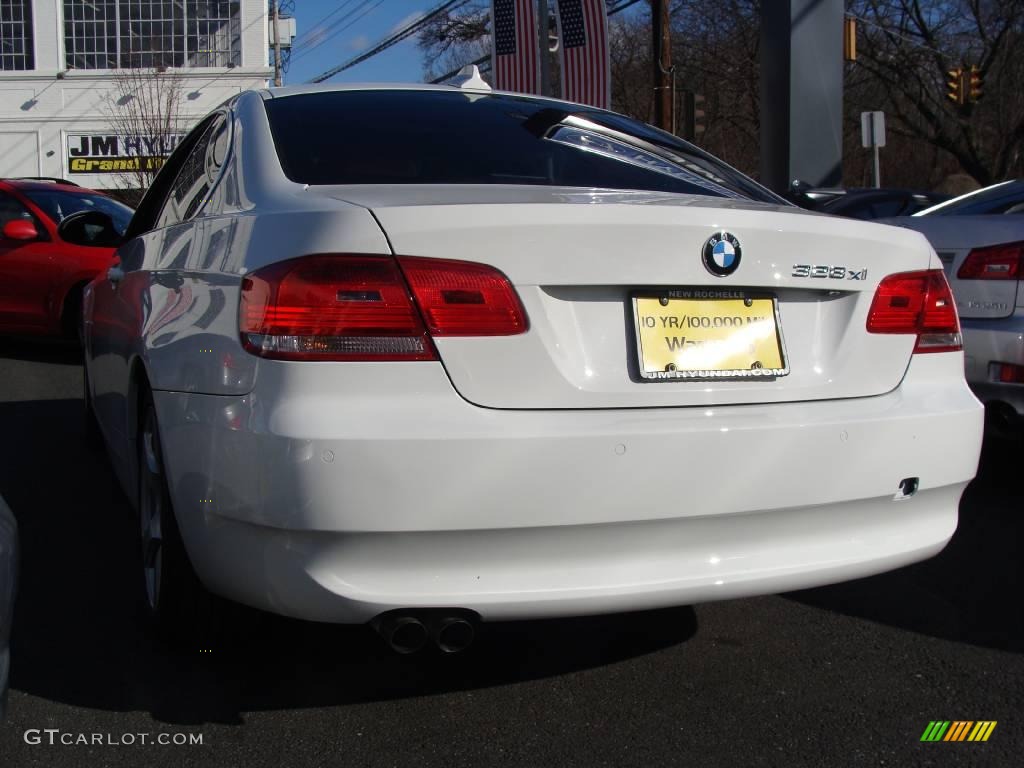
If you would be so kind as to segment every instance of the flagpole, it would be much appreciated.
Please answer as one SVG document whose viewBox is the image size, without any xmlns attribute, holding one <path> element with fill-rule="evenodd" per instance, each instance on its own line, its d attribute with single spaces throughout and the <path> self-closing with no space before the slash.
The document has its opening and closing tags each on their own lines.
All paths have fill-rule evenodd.
<svg viewBox="0 0 1024 768">
<path fill-rule="evenodd" d="M 539 21 L 538 38 L 540 60 L 541 96 L 552 96 L 551 89 L 551 79 L 549 31 L 549 0 L 538 0 L 538 17 Z"/>
<path fill-rule="evenodd" d="M 676 132 L 675 87 L 675 71 L 672 65 L 671 32 L 668 0 L 653 0 L 652 5 L 652 50 L 654 106 L 654 125 L 667 131 Z"/>
</svg>

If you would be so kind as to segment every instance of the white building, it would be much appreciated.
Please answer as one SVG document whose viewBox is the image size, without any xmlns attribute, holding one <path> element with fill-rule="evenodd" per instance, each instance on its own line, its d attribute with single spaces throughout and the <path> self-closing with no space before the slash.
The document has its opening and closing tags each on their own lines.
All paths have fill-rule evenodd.
<svg viewBox="0 0 1024 768">
<path fill-rule="evenodd" d="M 87 159 L 122 157 L 142 145 L 137 154 L 161 155 L 159 143 L 144 136 L 124 136 L 111 116 L 124 92 L 124 71 L 159 71 L 171 74 L 180 81 L 182 133 L 220 102 L 245 89 L 265 86 L 273 74 L 268 52 L 271 36 L 266 0 L 0 0 L 0 177 L 35 176 L 68 178 L 84 186 L 99 188 L 118 186 L 119 175 L 110 171 L 116 163 L 83 162 Z M 290 42 L 294 23 L 289 20 L 287 37 L 282 31 L 282 39 Z"/>
</svg>

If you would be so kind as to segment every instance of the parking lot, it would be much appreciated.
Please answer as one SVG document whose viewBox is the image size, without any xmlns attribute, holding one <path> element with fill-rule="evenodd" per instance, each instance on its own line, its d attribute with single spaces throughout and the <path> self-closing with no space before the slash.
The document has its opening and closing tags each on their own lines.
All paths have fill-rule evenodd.
<svg viewBox="0 0 1024 768">
<path fill-rule="evenodd" d="M 938 558 L 886 575 L 810 591 L 641 614 L 491 626 L 468 653 L 447 659 L 431 653 L 399 658 L 363 628 L 311 625 L 244 613 L 226 645 L 179 657 L 154 646 L 139 619 L 131 516 L 103 457 L 85 444 L 81 411 L 81 369 L 74 349 L 0 341 L 0 491 L 18 518 L 24 555 L 14 626 L 12 690 L 8 720 L 0 728 L 0 766 L 145 765 L 675 765 L 1019 765 L 1024 743 L 1024 531 L 1020 444 L 987 442 L 978 476 L 963 498 L 959 532 Z M 202 734 L 202 745 L 28 743 L 29 729 L 103 735 L 123 742 L 123 734 Z M 922 732 L 931 720 L 996 720 L 998 724 L 987 743 L 920 743 Z"/>
</svg>

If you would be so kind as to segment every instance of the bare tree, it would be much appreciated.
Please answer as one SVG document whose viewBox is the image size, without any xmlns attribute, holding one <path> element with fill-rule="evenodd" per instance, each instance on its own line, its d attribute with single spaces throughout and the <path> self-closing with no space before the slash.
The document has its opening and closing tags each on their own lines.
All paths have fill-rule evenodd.
<svg viewBox="0 0 1024 768">
<path fill-rule="evenodd" d="M 747 173 L 756 176 L 759 168 L 759 44 L 760 0 L 675 0 L 669 9 L 672 34 L 672 61 L 676 76 L 678 124 L 682 125 L 682 92 L 689 91 L 702 97 L 704 131 L 694 141 Z M 636 12 L 612 16 L 610 28 L 610 49 L 613 109 L 641 120 L 650 121 L 653 113 L 653 84 L 651 80 L 651 42 L 649 5 L 639 4 Z"/>
<path fill-rule="evenodd" d="M 423 55 L 424 79 L 429 81 L 490 54 L 490 0 L 472 0 L 432 18 L 418 35 L 417 43 Z"/>
<path fill-rule="evenodd" d="M 424 80 L 431 81 L 446 73 L 458 71 L 463 66 L 489 57 L 491 52 L 491 35 L 490 0 L 466 0 L 468 1 L 432 19 L 418 36 L 417 42 L 423 56 Z M 548 51 L 551 70 L 551 87 L 556 94 L 560 86 L 556 52 Z M 553 0 L 546 0 L 552 5 L 549 9 L 549 34 L 554 35 L 555 20 Z"/>
<path fill-rule="evenodd" d="M 698 144 L 755 178 L 760 174 L 760 25 L 761 3 L 757 0 L 719 0 L 715 2 L 700 0 L 676 0 L 672 7 L 673 62 L 677 71 L 677 88 L 694 92 L 704 97 L 703 107 L 705 131 L 694 139 Z"/>
<path fill-rule="evenodd" d="M 612 105 L 614 110 L 650 122 L 653 109 L 653 93 L 650 75 L 650 47 L 651 39 L 649 20 L 618 17 L 610 18 L 609 29 L 609 47 Z"/>
<path fill-rule="evenodd" d="M 125 190 L 147 190 L 165 158 L 174 147 L 181 133 L 182 123 L 183 88 L 179 76 L 161 68 L 131 68 L 120 70 L 115 75 L 111 101 L 106 110 L 110 127 L 123 143 L 128 156 L 123 169 L 117 170 L 118 186 Z"/>
<path fill-rule="evenodd" d="M 759 0 L 675 0 L 670 11 L 673 36 L 673 61 L 677 69 L 677 89 L 696 91 L 705 97 L 706 131 L 698 141 L 746 172 L 756 174 L 759 166 L 758 143 L 759 72 L 758 68 Z M 629 12 L 610 17 L 610 62 L 612 81 L 612 109 L 641 120 L 650 121 L 653 107 L 650 56 L 650 12 L 648 3 L 639 3 Z M 418 39 L 427 80 L 486 55 L 490 49 L 489 0 L 474 0 L 433 21 Z M 552 55 L 554 88 L 558 87 L 557 57 Z"/>
<path fill-rule="evenodd" d="M 852 122 L 858 109 L 884 109 L 896 144 L 912 151 L 925 173 L 929 163 L 943 174 L 963 170 L 983 185 L 1024 173 L 1024 61 L 1018 52 L 1024 41 L 1024 4 L 1019 0 L 849 0 L 848 12 L 860 20 L 858 59 L 847 77 L 848 119 Z M 976 66 L 984 84 L 984 94 L 976 103 L 956 104 L 947 97 L 948 70 Z"/>
<path fill-rule="evenodd" d="M 858 61 L 846 65 L 844 100 L 844 180 L 853 186 L 869 183 L 868 156 L 860 146 L 859 112 L 882 109 L 887 113 L 888 143 L 882 157 L 900 157 L 886 172 L 886 184 L 930 188 L 951 174 L 965 172 L 982 184 L 1024 174 L 1024 60 L 1017 52 L 1024 46 L 1024 0 L 846 0 L 847 13 L 859 19 Z M 705 130 L 696 142 L 755 178 L 759 171 L 759 130 L 761 110 L 776 107 L 760 103 L 760 34 L 761 0 L 673 0 L 670 11 L 677 88 L 702 94 Z M 649 3 L 638 3 L 627 12 L 612 16 L 610 47 L 613 109 L 648 122 L 652 115 L 652 99 Z M 489 52 L 489 1 L 473 0 L 430 26 L 418 39 L 428 74 L 452 70 Z M 975 103 L 955 105 L 946 97 L 947 70 L 976 65 L 984 82 L 984 95 Z"/>
</svg>

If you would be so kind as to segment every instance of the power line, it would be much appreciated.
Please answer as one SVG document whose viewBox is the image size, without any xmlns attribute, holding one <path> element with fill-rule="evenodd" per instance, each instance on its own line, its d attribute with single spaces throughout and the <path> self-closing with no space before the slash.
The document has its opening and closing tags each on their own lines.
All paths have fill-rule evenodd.
<svg viewBox="0 0 1024 768">
<path fill-rule="evenodd" d="M 846 17 L 851 18 L 866 25 L 877 29 L 889 36 L 897 38 L 914 46 L 931 52 L 943 58 L 952 59 L 949 55 L 937 49 L 920 42 L 911 37 L 909 37 L 868 19 L 863 17 L 857 16 L 851 13 L 847 13 Z"/>
<path fill-rule="evenodd" d="M 326 21 L 340 12 L 346 7 L 351 4 L 355 0 L 343 0 L 339 6 L 314 23 L 309 27 L 308 31 L 300 35 L 295 41 L 296 44 L 305 44 L 309 42 L 318 34 L 318 30 Z"/>
<path fill-rule="evenodd" d="M 359 64 L 389 48 L 414 34 L 428 22 L 445 11 L 465 4 L 468 0 L 446 0 L 446 1 L 383 40 L 369 50 L 335 67 L 308 81 L 312 83 L 320 83 L 338 74 Z"/>
<path fill-rule="evenodd" d="M 618 13 L 625 10 L 641 0 L 626 0 L 614 8 L 609 10 L 607 15 L 610 16 Z"/>
<path fill-rule="evenodd" d="M 318 37 L 307 41 L 310 45 L 297 53 L 295 58 L 300 59 L 329 42 L 382 5 L 383 0 L 361 0 L 358 4 L 342 16 L 333 21 L 319 33 Z"/>
<path fill-rule="evenodd" d="M 374 11 L 382 5 L 385 0 L 363 0 L 361 4 L 352 9 L 349 13 L 333 22 L 328 28 L 331 32 L 320 39 L 314 44 L 298 53 L 295 57 L 297 61 L 336 37 L 342 32 L 351 27 L 363 18 Z M 348 24 L 342 24 L 347 20 Z"/>
</svg>

